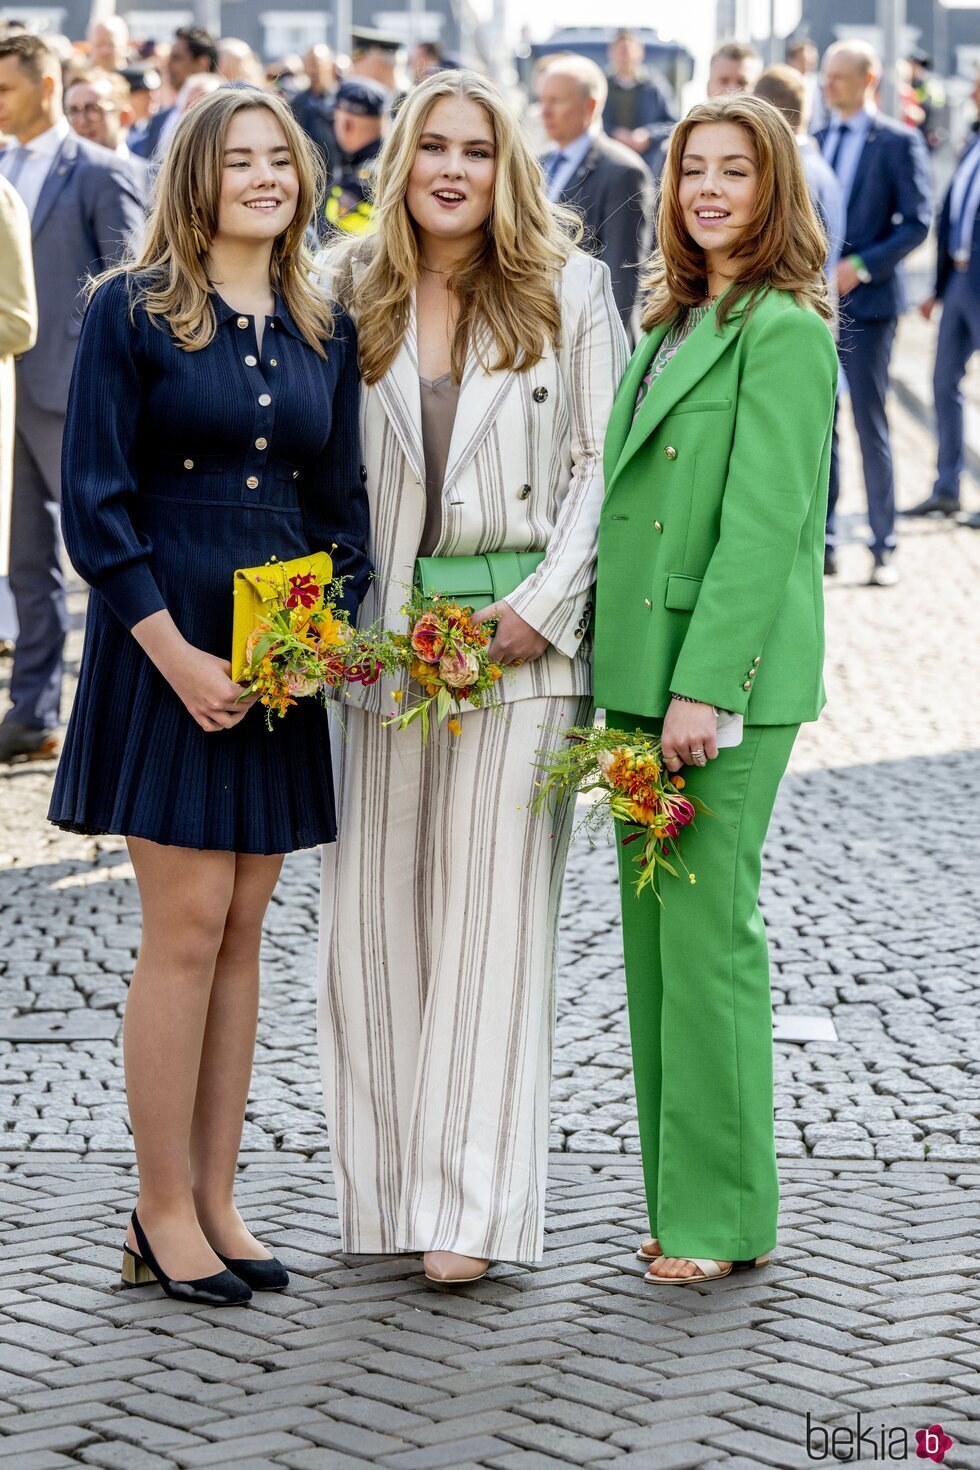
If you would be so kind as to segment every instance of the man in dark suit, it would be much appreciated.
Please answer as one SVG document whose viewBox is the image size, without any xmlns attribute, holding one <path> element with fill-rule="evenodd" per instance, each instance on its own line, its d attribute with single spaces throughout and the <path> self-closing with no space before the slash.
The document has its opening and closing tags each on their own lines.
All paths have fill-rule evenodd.
<svg viewBox="0 0 980 1470">
<path fill-rule="evenodd" d="M 541 75 L 538 92 L 542 124 L 555 146 L 542 160 L 548 196 L 580 211 L 585 225 L 584 247 L 603 259 L 610 269 L 615 297 L 625 328 L 629 327 L 638 288 L 638 269 L 650 249 L 654 191 L 651 173 L 638 154 L 609 138 L 602 130 L 600 121 L 607 91 L 606 79 L 600 68 L 586 57 L 570 55 L 557 58 Z"/>
<path fill-rule="evenodd" d="M 317 149 L 323 163 L 326 180 L 330 181 L 336 161 L 337 147 L 333 116 L 337 84 L 337 76 L 333 53 L 330 47 L 322 42 L 310 47 L 303 59 L 304 70 L 309 81 L 308 87 L 296 93 L 290 102 L 294 115 Z"/>
<path fill-rule="evenodd" d="M 130 243 L 138 246 L 144 223 L 143 200 L 129 161 L 72 133 L 63 111 L 60 63 L 41 38 L 19 33 L 0 40 L 0 129 L 18 141 L 0 156 L 0 170 L 20 194 L 31 216 L 33 258 L 39 298 L 39 326 L 36 346 L 22 357 L 17 368 L 10 585 L 15 599 L 19 629 L 10 687 L 12 704 L 0 729 L 0 761 L 51 753 L 59 720 L 63 649 L 67 620 L 64 579 L 60 562 L 61 443 L 74 353 L 81 322 L 84 281 L 116 260 Z"/>
<path fill-rule="evenodd" d="M 194 75 L 217 73 L 218 65 L 217 44 L 212 36 L 200 26 L 180 27 L 176 32 L 166 64 L 168 84 L 176 96 L 173 106 L 152 116 L 144 133 L 133 145 L 133 151 L 147 160 L 162 158 L 183 110 L 183 101 L 180 94 L 186 82 Z"/>
<path fill-rule="evenodd" d="M 980 131 L 975 132 L 964 151 L 943 202 L 937 223 L 937 266 L 934 293 L 919 307 L 926 320 L 930 320 L 938 303 L 942 309 L 934 369 L 934 397 L 938 438 L 938 474 L 930 497 L 904 513 L 910 516 L 938 515 L 951 517 L 960 511 L 960 482 L 964 461 L 964 438 L 962 380 L 972 354 L 980 351 Z M 980 110 L 980 73 L 973 85 L 973 100 Z M 973 528 L 980 528 L 980 513 L 964 518 Z"/>
<path fill-rule="evenodd" d="M 927 236 L 931 212 L 927 153 L 920 133 L 880 114 L 873 100 L 882 71 L 876 54 L 865 42 L 851 40 L 830 46 L 823 63 L 826 99 L 832 115 L 829 125 L 815 136 L 822 153 L 840 180 L 846 207 L 845 239 L 836 277 L 841 307 L 840 357 L 850 391 L 853 414 L 861 448 L 872 540 L 871 586 L 891 586 L 899 579 L 891 558 L 895 545 L 895 488 L 886 409 L 890 358 L 898 317 L 907 304 L 900 262 Z M 826 572 L 836 572 L 836 508 L 839 491 L 839 455 L 836 428 L 831 463 Z"/>
</svg>

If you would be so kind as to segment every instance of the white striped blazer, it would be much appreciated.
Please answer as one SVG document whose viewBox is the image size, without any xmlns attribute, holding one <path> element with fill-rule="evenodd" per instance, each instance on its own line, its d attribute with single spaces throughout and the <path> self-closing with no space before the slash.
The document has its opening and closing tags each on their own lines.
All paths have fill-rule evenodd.
<svg viewBox="0 0 980 1470">
<path fill-rule="evenodd" d="M 560 345 L 526 373 L 484 371 L 472 346 L 460 388 L 443 489 L 442 533 L 435 555 L 464 555 L 505 550 L 546 552 L 544 562 L 506 601 L 552 645 L 542 657 L 505 676 L 500 685 L 503 700 L 589 693 L 592 687 L 590 626 L 599 516 L 604 494 L 602 452 L 607 419 L 629 355 L 606 264 L 574 250 L 561 274 L 563 326 Z M 371 518 L 370 551 L 376 574 L 359 615 L 362 627 L 377 620 L 399 632 L 406 627 L 401 608 L 412 580 L 425 512 L 425 476 L 414 307 L 400 351 L 383 379 L 361 392 L 361 439 Z M 390 714 L 393 679 L 367 689 L 352 689 L 351 701 L 365 708 Z"/>
</svg>

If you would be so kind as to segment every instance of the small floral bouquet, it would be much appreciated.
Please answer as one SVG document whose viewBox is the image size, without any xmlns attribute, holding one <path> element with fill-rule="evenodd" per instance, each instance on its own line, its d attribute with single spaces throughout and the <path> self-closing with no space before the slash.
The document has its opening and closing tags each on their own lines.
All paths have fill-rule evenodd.
<svg viewBox="0 0 980 1470">
<path fill-rule="evenodd" d="M 239 667 L 232 672 L 244 686 L 243 698 L 255 694 L 266 711 L 266 724 L 271 731 L 273 714 L 283 717 L 299 698 L 317 695 L 330 707 L 330 690 L 347 683 L 373 684 L 381 675 L 381 665 L 366 655 L 345 611 L 339 604 L 344 578 L 326 580 L 324 570 L 314 565 L 306 569 L 273 561 L 264 569 L 253 569 L 247 574 L 251 589 L 259 591 L 258 611 L 244 641 Z M 323 558 L 327 570 L 331 570 L 328 558 Z"/>
<path fill-rule="evenodd" d="M 359 635 L 364 644 L 364 657 L 380 666 L 388 675 L 404 672 L 421 692 L 404 708 L 383 723 L 404 729 L 417 720 L 421 722 L 423 740 L 428 739 L 430 714 L 434 713 L 436 725 L 446 719 L 449 732 L 456 737 L 462 732 L 459 716 L 464 701 L 479 709 L 499 703 L 495 688 L 502 675 L 502 667 L 489 658 L 488 649 L 493 637 L 493 623 L 476 625 L 472 620 L 472 610 L 437 594 L 429 596 L 414 587 L 402 611 L 408 619 L 408 631 L 400 634 L 387 630 Z M 406 691 L 398 689 L 391 695 L 397 705 L 402 702 Z"/>
<path fill-rule="evenodd" d="M 694 822 L 696 814 L 716 816 L 698 797 L 681 795 L 685 788 L 683 776 L 666 771 L 660 740 L 639 730 L 629 734 L 623 730 L 576 726 L 565 733 L 563 749 L 539 753 L 546 757 L 540 766 L 543 776 L 534 803 L 535 812 L 550 811 L 557 799 L 569 793 L 586 795 L 599 792 L 580 825 L 592 835 L 612 819 L 623 823 L 632 830 L 621 840 L 623 846 L 642 841 L 637 861 L 640 871 L 635 889 L 638 894 L 649 886 L 661 902 L 656 878 L 660 869 L 678 878 L 677 862 L 692 884 L 697 880 L 682 859 L 677 844 L 683 829 Z"/>
</svg>

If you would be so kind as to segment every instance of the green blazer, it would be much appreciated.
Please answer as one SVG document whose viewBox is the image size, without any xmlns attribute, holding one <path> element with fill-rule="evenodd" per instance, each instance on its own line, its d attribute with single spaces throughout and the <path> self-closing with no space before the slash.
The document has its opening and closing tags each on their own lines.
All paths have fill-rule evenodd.
<svg viewBox="0 0 980 1470">
<path fill-rule="evenodd" d="M 751 724 L 791 724 L 815 719 L 823 705 L 823 561 L 831 436 L 837 380 L 837 350 L 825 321 L 784 292 L 770 290 L 749 313 L 737 312 L 720 333 L 712 310 L 657 378 L 633 422 L 638 387 L 667 329 L 660 326 L 641 340 L 627 369 L 610 418 L 604 448 L 605 496 L 599 531 L 595 637 L 595 699 L 600 706 L 653 717 L 665 715 L 672 691 L 742 714 Z"/>
</svg>

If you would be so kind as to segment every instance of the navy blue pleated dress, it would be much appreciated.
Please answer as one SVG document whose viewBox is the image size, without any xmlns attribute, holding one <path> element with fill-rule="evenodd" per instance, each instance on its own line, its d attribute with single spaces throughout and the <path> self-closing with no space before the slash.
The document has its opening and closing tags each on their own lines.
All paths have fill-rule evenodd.
<svg viewBox="0 0 980 1470">
<path fill-rule="evenodd" d="M 165 607 L 188 642 L 227 660 L 231 653 L 234 570 L 332 548 L 336 576 L 347 576 L 347 602 L 352 614 L 367 588 L 368 509 L 360 462 L 356 337 L 350 318 L 339 312 L 325 361 L 308 345 L 280 300 L 266 323 L 260 358 L 254 322 L 214 297 L 217 332 L 208 348 L 187 353 L 132 300 L 130 277 L 118 276 L 98 289 L 86 315 L 74 367 L 63 453 L 63 527 L 70 560 L 91 589 L 78 689 L 54 786 L 48 819 L 60 827 L 83 834 L 120 834 L 188 848 L 263 854 L 284 853 L 335 839 L 336 825 L 326 712 L 317 698 L 302 699 L 268 732 L 262 708 L 255 705 L 233 730 L 204 733 L 128 631 L 138 622 Z"/>
</svg>

